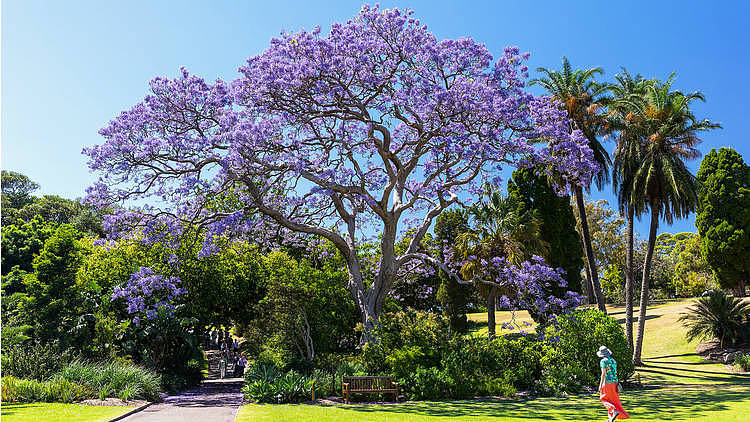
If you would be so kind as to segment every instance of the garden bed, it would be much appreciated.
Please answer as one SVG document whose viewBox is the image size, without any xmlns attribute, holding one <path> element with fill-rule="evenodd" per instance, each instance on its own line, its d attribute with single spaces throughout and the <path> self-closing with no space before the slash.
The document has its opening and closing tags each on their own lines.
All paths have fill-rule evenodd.
<svg viewBox="0 0 750 422">
<path fill-rule="evenodd" d="M 735 357 L 741 354 L 750 354 L 750 343 L 746 343 L 739 345 L 728 346 L 723 348 L 720 347 L 718 340 L 714 340 L 701 343 L 696 347 L 696 353 L 705 359 L 714 362 L 730 365 L 734 363 Z"/>
</svg>

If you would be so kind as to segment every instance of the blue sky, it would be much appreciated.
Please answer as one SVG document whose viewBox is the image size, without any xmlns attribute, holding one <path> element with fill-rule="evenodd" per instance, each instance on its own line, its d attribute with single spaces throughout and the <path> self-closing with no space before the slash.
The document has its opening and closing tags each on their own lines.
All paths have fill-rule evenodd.
<svg viewBox="0 0 750 422">
<path fill-rule="evenodd" d="M 344 20 L 358 12 L 363 1 L 266 1 L 262 2 L 198 1 L 51 1 L 9 0 L 2 3 L 2 169 L 23 172 L 41 185 L 40 194 L 55 194 L 70 198 L 80 197 L 93 180 L 80 153 L 82 147 L 103 142 L 96 132 L 114 116 L 141 100 L 146 93 L 148 80 L 157 75 L 176 76 L 180 65 L 207 79 L 232 79 L 246 59 L 262 51 L 279 31 L 320 26 L 325 30 L 332 22 Z M 380 1 L 382 7 L 412 8 L 438 38 L 472 37 L 485 44 L 495 56 L 507 45 L 516 45 L 532 54 L 528 67 L 560 68 L 560 57 L 566 55 L 575 67 L 603 66 L 609 79 L 622 67 L 648 77 L 666 78 L 672 71 L 678 72 L 676 87 L 685 91 L 702 90 L 708 101 L 693 108 L 698 117 L 720 122 L 724 128 L 704 135 L 701 151 L 730 145 L 750 160 L 747 101 L 750 96 L 750 29 L 746 21 L 750 8 L 746 2 L 722 2 L 719 8 L 708 2 L 674 1 L 582 2 L 434 1 Z M 694 231 L 694 216 L 659 231 Z M 592 192 L 592 198 L 613 200 L 609 186 L 602 192 Z M 646 218 L 637 227 L 641 234 L 647 234 Z M 699 160 L 690 164 L 696 172 Z"/>
</svg>

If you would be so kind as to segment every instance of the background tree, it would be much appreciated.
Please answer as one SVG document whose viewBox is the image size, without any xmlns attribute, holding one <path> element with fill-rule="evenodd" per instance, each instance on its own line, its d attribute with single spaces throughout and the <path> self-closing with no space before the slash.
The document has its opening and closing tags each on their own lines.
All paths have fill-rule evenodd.
<svg viewBox="0 0 750 422">
<path fill-rule="evenodd" d="M 150 85 L 152 94 L 100 131 L 106 143 L 86 149 L 91 169 L 103 175 L 88 191 L 90 203 L 105 206 L 139 200 L 152 204 L 134 211 L 123 208 L 110 218 L 114 236 L 144 228 L 149 239 L 158 226 L 179 235 L 185 225 L 207 227 L 206 253 L 211 253 L 211 238 L 226 233 L 266 232 L 270 222 L 287 230 L 326 238 L 342 253 L 349 275 L 346 285 L 359 309 L 367 341 L 400 268 L 416 260 L 441 267 L 441 261 L 418 250 L 435 217 L 466 193 L 496 176 L 504 164 L 517 165 L 521 157 L 561 176 L 560 191 L 569 185 L 587 185 L 597 165 L 581 131 L 571 131 L 565 114 L 554 102 L 528 94 L 522 88 L 528 72 L 518 48 L 507 48 L 495 61 L 483 45 L 469 39 L 439 41 L 409 12 L 365 7 L 347 23 L 334 25 L 326 38 L 318 30 L 284 34 L 240 69 L 241 76 L 230 85 L 220 80 L 210 84 L 184 70 L 178 79 L 155 78 Z M 365 279 L 358 252 L 365 233 L 377 235 L 381 258 L 373 279 Z M 411 229 L 403 221 L 416 218 L 412 240 L 403 255 L 395 252 L 397 236 Z M 217 196 L 237 195 L 236 207 L 217 211 L 209 206 Z M 542 140 L 552 141 L 537 149 L 532 143 Z"/>
<path fill-rule="evenodd" d="M 2 275 L 5 276 L 15 267 L 26 272 L 31 272 L 33 269 L 32 263 L 34 258 L 42 249 L 46 240 L 54 234 L 57 225 L 46 222 L 38 216 L 25 223 L 17 221 L 21 225 L 11 224 L 2 226 Z"/>
<path fill-rule="evenodd" d="M 25 175 L 11 171 L 2 170 L 1 180 L 2 194 L 2 226 L 14 223 L 17 216 L 17 211 L 26 205 L 33 202 L 34 198 L 31 194 L 40 187 L 39 185 L 31 180 Z"/>
<path fill-rule="evenodd" d="M 34 274 L 26 279 L 26 288 L 27 296 L 21 304 L 21 315 L 24 322 L 32 326 L 32 337 L 43 344 L 58 340 L 62 349 L 72 346 L 75 340 L 73 330 L 78 323 L 78 315 L 83 302 L 83 294 L 76 281 L 76 275 L 84 256 L 84 247 L 78 240 L 75 230 L 71 226 L 62 225 L 45 242 L 42 250 L 33 260 Z"/>
<path fill-rule="evenodd" d="M 690 233 L 687 237 L 678 241 L 672 251 L 671 255 L 675 264 L 672 282 L 677 296 L 698 296 L 707 290 L 712 289 L 716 283 L 710 267 L 704 258 L 701 253 L 701 240 L 699 235 L 695 233 Z"/>
<path fill-rule="evenodd" d="M 635 340 L 633 360 L 635 364 L 641 364 L 641 354 L 647 307 L 651 265 L 658 227 L 661 217 L 670 225 L 676 218 L 684 218 L 696 209 L 697 197 L 695 179 L 683 161 L 697 158 L 699 153 L 695 147 L 700 141 L 696 132 L 721 127 L 706 120 L 698 121 L 688 107 L 693 100 L 706 100 L 702 93 L 696 92 L 688 94 L 671 90 L 674 74 L 667 81 L 650 84 L 647 88 L 646 96 L 631 98 L 636 112 L 633 118 L 638 124 L 632 126 L 638 136 L 646 140 L 642 159 L 633 176 L 631 200 L 637 214 L 650 210 L 651 216 L 649 235 L 643 270 L 638 327 L 638 333 Z"/>
<path fill-rule="evenodd" d="M 503 258 L 514 265 L 530 259 L 534 255 L 546 255 L 548 246 L 539 235 L 539 222 L 533 210 L 522 210 L 516 197 L 504 197 L 499 190 L 489 187 L 484 200 L 469 209 L 472 227 L 471 231 L 460 234 L 456 239 L 456 248 L 465 262 L 461 268 L 461 274 L 466 280 L 477 277 L 491 279 L 495 275 L 485 270 L 482 263 L 491 261 L 495 258 Z M 480 293 L 486 297 L 488 322 L 488 336 L 491 340 L 495 335 L 495 310 L 497 306 L 498 295 L 509 295 L 514 292 L 489 282 L 487 286 L 480 286 Z"/>
<path fill-rule="evenodd" d="M 570 196 L 561 197 L 556 194 L 546 177 L 535 174 L 534 169 L 519 169 L 514 172 L 511 179 L 508 183 L 508 195 L 517 198 L 520 214 L 531 210 L 539 221 L 539 235 L 546 245 L 545 261 L 554 268 L 560 267 L 566 272 L 564 277 L 567 282 L 567 287 L 551 286 L 549 293 L 562 298 L 567 290 L 581 291 L 581 271 L 583 267 L 583 253 L 579 235 L 575 228 L 576 222 L 570 202 Z"/>
<path fill-rule="evenodd" d="M 599 272 L 603 272 L 609 267 L 613 265 L 624 268 L 625 263 L 626 245 L 625 233 L 626 227 L 625 222 L 609 204 L 606 200 L 601 199 L 596 201 L 586 201 L 585 207 L 595 260 Z M 573 213 L 577 226 L 580 230 L 580 217 L 577 208 L 573 208 Z"/>
<path fill-rule="evenodd" d="M 702 253 L 722 288 L 733 288 L 738 295 L 745 295 L 747 282 L 750 278 L 750 167 L 743 160 L 740 154 L 729 148 L 722 148 L 717 151 L 713 149 L 702 160 L 697 176 L 698 188 L 698 206 L 696 225 L 702 240 Z"/>
<path fill-rule="evenodd" d="M 267 334 L 274 337 L 273 341 L 291 353 L 297 354 L 298 358 L 310 364 L 318 353 L 340 352 L 356 344 L 352 337 L 356 316 L 354 304 L 341 285 L 347 274 L 339 270 L 326 272 L 312 268 L 305 262 L 297 262 L 282 252 L 273 252 L 264 259 L 267 277 L 267 294 L 259 304 L 262 313 L 257 321 Z"/>
<path fill-rule="evenodd" d="M 461 333 L 465 333 L 467 328 L 467 318 L 468 306 L 474 296 L 475 290 L 473 286 L 458 283 L 456 279 L 441 269 L 439 271 L 440 285 L 437 293 L 437 297 L 443 308 L 443 314 L 447 316 L 452 330 Z M 454 249 L 456 238 L 461 234 L 469 231 L 468 213 L 462 209 L 451 209 L 443 211 L 436 219 L 434 231 L 438 249 L 438 255 L 444 263 L 446 259 L 444 251 Z"/>
<path fill-rule="evenodd" d="M 41 217 L 45 221 L 58 224 L 72 224 L 79 232 L 94 236 L 103 236 L 102 219 L 101 215 L 95 208 L 83 204 L 77 200 L 73 200 L 65 199 L 55 195 L 46 195 L 26 205 L 22 208 L 18 210 L 18 217 L 24 221 L 28 221 L 37 216 Z"/>
<path fill-rule="evenodd" d="M 600 97 L 606 92 L 606 86 L 598 84 L 594 79 L 598 75 L 603 74 L 603 69 L 599 67 L 573 71 L 568 59 L 563 55 L 562 60 L 562 67 L 560 71 L 537 68 L 546 77 L 530 80 L 530 85 L 536 84 L 542 86 L 551 95 L 560 101 L 571 120 L 570 130 L 578 129 L 584 134 L 589 146 L 593 152 L 593 156 L 599 167 L 594 179 L 598 188 L 609 182 L 609 168 L 611 161 L 607 152 L 597 137 L 604 129 L 604 122 L 603 117 L 598 111 L 602 106 Z M 591 302 L 597 302 L 599 310 L 606 313 L 606 308 L 599 281 L 585 210 L 583 194 L 583 188 L 589 186 L 577 185 L 573 190 L 581 222 L 581 233 L 586 259 L 587 278 L 590 286 L 586 289 Z"/>
</svg>

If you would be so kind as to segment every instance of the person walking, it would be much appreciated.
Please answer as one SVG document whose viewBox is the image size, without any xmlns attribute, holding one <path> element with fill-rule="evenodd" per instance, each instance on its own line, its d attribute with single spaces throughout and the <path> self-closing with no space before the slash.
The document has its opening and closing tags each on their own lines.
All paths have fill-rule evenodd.
<svg viewBox="0 0 750 422">
<path fill-rule="evenodd" d="M 245 368 L 247 363 L 247 359 L 245 357 L 243 352 L 239 356 L 238 360 L 236 362 L 234 370 L 234 377 L 243 377 L 244 375 Z"/>
<path fill-rule="evenodd" d="M 608 422 L 612 422 L 616 419 L 628 419 L 629 415 L 622 407 L 619 397 L 619 381 L 617 375 L 617 363 L 611 356 L 611 351 L 605 346 L 601 346 L 596 355 L 602 358 L 600 362 L 601 374 L 599 388 L 600 396 L 600 400 L 609 413 Z"/>
</svg>

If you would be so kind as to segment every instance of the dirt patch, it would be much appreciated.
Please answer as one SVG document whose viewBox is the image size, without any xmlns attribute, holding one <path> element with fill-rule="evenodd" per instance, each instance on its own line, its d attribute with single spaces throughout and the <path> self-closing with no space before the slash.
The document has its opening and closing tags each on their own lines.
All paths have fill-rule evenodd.
<svg viewBox="0 0 750 422">
<path fill-rule="evenodd" d="M 81 404 L 91 406 L 120 406 L 131 407 L 136 408 L 144 405 L 148 403 L 148 401 L 142 400 L 130 400 L 128 401 L 116 398 L 107 398 L 103 400 L 93 399 L 85 400 L 78 403 Z"/>
</svg>

